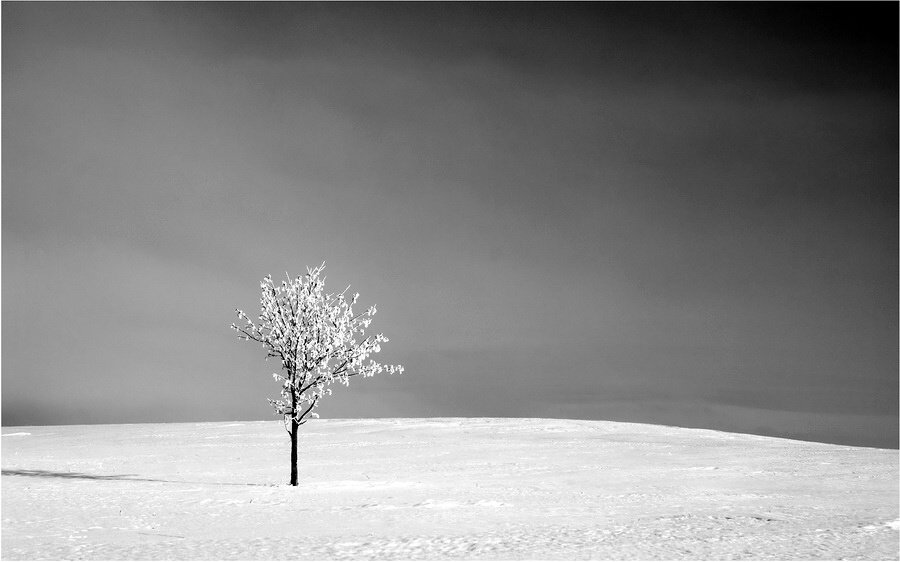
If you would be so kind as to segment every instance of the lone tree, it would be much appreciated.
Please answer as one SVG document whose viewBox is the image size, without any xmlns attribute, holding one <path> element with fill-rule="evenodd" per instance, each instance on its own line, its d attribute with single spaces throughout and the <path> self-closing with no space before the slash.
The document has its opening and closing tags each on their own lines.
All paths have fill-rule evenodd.
<svg viewBox="0 0 900 562">
<path fill-rule="evenodd" d="M 332 394 L 331 384 L 338 382 L 349 387 L 349 378 L 356 376 L 369 377 L 382 372 L 403 373 L 401 365 L 383 365 L 367 358 L 381 349 L 380 344 L 389 340 L 382 334 L 362 338 L 376 311 L 375 305 L 360 314 L 354 314 L 353 307 L 360 296 L 356 292 L 349 301 L 345 295 L 349 287 L 339 294 L 324 293 L 324 278 L 319 276 L 326 264 L 308 270 L 306 275 L 283 281 L 278 287 L 267 275 L 261 283 L 260 313 L 257 325 L 241 309 L 236 309 L 237 316 L 245 325 L 232 324 L 240 339 L 258 342 L 267 350 L 266 359 L 279 358 L 285 374 L 273 373 L 275 380 L 281 383 L 281 399 L 268 401 L 282 417 L 291 440 L 291 468 L 290 485 L 297 486 L 297 429 L 312 417 L 319 417 L 314 411 L 323 396 Z"/>
</svg>

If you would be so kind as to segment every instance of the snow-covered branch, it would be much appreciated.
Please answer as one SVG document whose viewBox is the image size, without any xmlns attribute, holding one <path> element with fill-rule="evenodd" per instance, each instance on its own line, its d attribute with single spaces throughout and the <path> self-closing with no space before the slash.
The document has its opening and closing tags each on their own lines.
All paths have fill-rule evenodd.
<svg viewBox="0 0 900 562">
<path fill-rule="evenodd" d="M 369 358 L 381 350 L 381 344 L 389 341 L 384 335 L 364 336 L 377 310 L 375 305 L 356 315 L 353 309 L 359 298 L 358 292 L 348 298 L 349 286 L 339 293 L 324 293 L 323 265 L 308 269 L 305 275 L 287 279 L 276 285 L 268 275 L 260 283 L 260 314 L 256 323 L 239 309 L 235 312 L 244 325 L 232 324 L 241 339 L 258 342 L 267 349 L 267 357 L 280 358 L 286 375 L 275 374 L 276 380 L 282 382 L 281 399 L 269 401 L 276 413 L 299 424 L 304 423 L 309 416 L 316 417 L 315 410 L 322 396 L 331 394 L 330 386 L 337 381 L 347 387 L 351 376 L 369 377 L 379 373 L 403 373 L 401 365 L 384 365 Z"/>
</svg>

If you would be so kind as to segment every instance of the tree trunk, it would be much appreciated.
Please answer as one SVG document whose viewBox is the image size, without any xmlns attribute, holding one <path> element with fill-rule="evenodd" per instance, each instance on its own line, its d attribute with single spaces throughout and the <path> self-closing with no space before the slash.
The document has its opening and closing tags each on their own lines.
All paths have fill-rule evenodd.
<svg viewBox="0 0 900 562">
<path fill-rule="evenodd" d="M 298 486 L 297 456 L 297 445 L 298 429 L 299 425 L 296 419 L 292 419 L 291 426 L 291 469 L 290 486 Z"/>
</svg>

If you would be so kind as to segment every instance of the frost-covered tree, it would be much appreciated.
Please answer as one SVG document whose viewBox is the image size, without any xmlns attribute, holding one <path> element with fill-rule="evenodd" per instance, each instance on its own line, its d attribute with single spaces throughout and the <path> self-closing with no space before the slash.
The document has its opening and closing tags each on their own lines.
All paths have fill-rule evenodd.
<svg viewBox="0 0 900 562">
<path fill-rule="evenodd" d="M 356 376 L 369 377 L 382 372 L 403 373 L 401 365 L 384 365 L 370 359 L 388 339 L 382 334 L 364 337 L 377 308 L 373 306 L 356 315 L 353 308 L 359 297 L 358 292 L 348 299 L 349 286 L 341 294 L 324 293 L 325 277 L 320 275 L 325 266 L 324 261 L 321 266 L 306 269 L 308 274 L 283 281 L 277 286 L 268 275 L 261 282 L 260 313 L 257 324 L 238 308 L 235 312 L 244 325 L 232 324 L 240 339 L 259 343 L 267 350 L 266 360 L 273 358 L 280 360 L 283 373 L 274 373 L 273 377 L 281 386 L 281 399 L 268 401 L 283 419 L 291 441 L 291 486 L 297 486 L 297 429 L 312 417 L 318 417 L 315 410 L 323 396 L 332 395 L 331 384 L 338 383 L 348 387 L 350 378 Z"/>
</svg>

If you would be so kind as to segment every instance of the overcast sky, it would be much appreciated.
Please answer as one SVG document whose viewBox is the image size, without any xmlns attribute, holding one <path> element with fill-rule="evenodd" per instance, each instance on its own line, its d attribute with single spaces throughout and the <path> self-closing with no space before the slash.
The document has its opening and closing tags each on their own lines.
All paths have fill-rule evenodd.
<svg viewBox="0 0 900 562">
<path fill-rule="evenodd" d="M 2 3 L 2 421 L 3 425 L 274 419 L 266 400 L 278 392 L 261 348 L 236 340 L 233 309 L 257 310 L 262 276 L 284 277 L 327 259 L 328 286 L 336 291 L 351 283 L 364 305 L 379 304 L 372 328 L 390 337 L 378 359 L 406 366 L 405 374 L 355 381 L 319 407 L 322 417 L 498 416 L 606 419 L 700 427 L 865 445 L 898 447 L 898 4 L 672 4 Z"/>
</svg>

